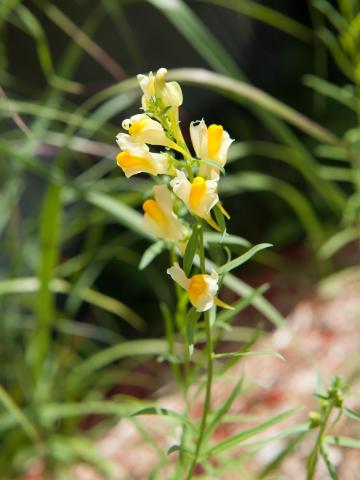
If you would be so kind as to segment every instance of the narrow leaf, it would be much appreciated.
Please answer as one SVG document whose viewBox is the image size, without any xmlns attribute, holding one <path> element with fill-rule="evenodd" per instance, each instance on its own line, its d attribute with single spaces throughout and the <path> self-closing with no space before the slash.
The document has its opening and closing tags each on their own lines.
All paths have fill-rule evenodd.
<svg viewBox="0 0 360 480">
<path fill-rule="evenodd" d="M 281 414 L 272 417 L 256 426 L 243 431 L 235 435 L 216 445 L 212 448 L 206 452 L 206 457 L 217 455 L 227 449 L 232 448 L 242 442 L 264 431 L 274 425 L 282 421 L 286 418 L 290 416 L 299 411 L 299 408 L 293 408 Z"/>
<path fill-rule="evenodd" d="M 226 233 L 226 222 L 223 214 L 221 210 L 218 205 L 216 205 L 213 210 L 215 217 L 217 223 L 220 228 L 223 235 Z"/>
<path fill-rule="evenodd" d="M 193 227 L 193 229 L 192 234 L 187 244 L 185 251 L 183 262 L 183 268 L 186 275 L 187 276 L 191 275 L 190 274 L 193 263 L 193 260 L 195 256 L 198 246 L 198 227 L 197 225 Z"/>
<path fill-rule="evenodd" d="M 272 246 L 272 245 L 267 243 L 263 243 L 255 246 L 249 250 L 244 254 L 227 263 L 226 264 L 221 266 L 218 270 L 219 275 L 223 275 L 227 273 L 248 261 L 250 259 L 257 253 L 262 250 L 263 250 Z"/>
<path fill-rule="evenodd" d="M 142 270 L 152 263 L 153 260 L 163 251 L 165 247 L 165 243 L 161 240 L 160 240 L 148 247 L 143 254 L 140 261 L 139 265 L 139 269 Z"/>
<path fill-rule="evenodd" d="M 213 357 L 218 359 L 221 358 L 234 358 L 242 356 L 250 356 L 265 355 L 274 356 L 279 359 L 283 361 L 285 361 L 285 359 L 282 355 L 277 352 L 265 350 L 258 350 L 260 351 L 239 352 L 233 352 L 217 354 L 214 354 Z"/>
<path fill-rule="evenodd" d="M 344 408 L 344 413 L 349 417 L 356 420 L 360 421 L 360 412 L 355 411 L 347 407 Z"/>
</svg>

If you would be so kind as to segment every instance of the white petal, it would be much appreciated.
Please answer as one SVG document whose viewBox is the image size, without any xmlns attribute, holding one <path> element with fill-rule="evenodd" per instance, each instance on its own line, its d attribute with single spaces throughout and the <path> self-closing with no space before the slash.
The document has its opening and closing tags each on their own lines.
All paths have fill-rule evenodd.
<svg viewBox="0 0 360 480">
<path fill-rule="evenodd" d="M 197 312 L 202 312 L 210 309 L 214 304 L 214 298 L 211 294 L 207 293 L 206 293 L 197 300 L 196 304 L 193 305 L 196 307 Z"/>
<path fill-rule="evenodd" d="M 176 171 L 177 176 L 170 182 L 171 187 L 172 187 L 175 194 L 188 206 L 189 206 L 189 199 L 191 187 L 191 184 L 187 178 L 184 172 L 177 170 Z"/>
<path fill-rule="evenodd" d="M 218 155 L 218 157 L 219 163 L 223 168 L 226 163 L 228 150 L 234 139 L 231 139 L 228 133 L 229 132 L 224 131 L 223 134 L 223 138 L 220 147 Z"/>
<path fill-rule="evenodd" d="M 149 232 L 156 237 L 164 238 L 164 232 L 160 225 L 153 220 L 149 215 L 145 213 L 143 219 L 143 229 Z"/>
<path fill-rule="evenodd" d="M 178 263 L 175 263 L 173 266 L 167 269 L 167 273 L 171 276 L 174 281 L 178 283 L 181 287 L 187 290 L 189 285 L 189 280 L 186 276 L 185 273 L 180 267 Z"/>
<path fill-rule="evenodd" d="M 172 212 L 172 199 L 170 190 L 168 189 L 166 185 L 158 185 L 153 187 L 154 192 L 155 196 L 155 199 L 160 206 L 164 213 L 171 214 Z"/>
<path fill-rule="evenodd" d="M 122 132 L 116 135 L 116 141 L 118 145 L 121 150 L 126 150 L 130 151 L 134 149 L 138 149 L 146 151 L 150 150 L 149 149 L 147 145 L 143 143 L 140 143 L 136 138 L 132 137 L 128 134 Z"/>
<path fill-rule="evenodd" d="M 202 158 L 207 158 L 207 127 L 203 119 L 201 121 L 191 122 L 190 127 L 190 133 L 191 139 L 197 158 L 201 159 Z"/>
</svg>

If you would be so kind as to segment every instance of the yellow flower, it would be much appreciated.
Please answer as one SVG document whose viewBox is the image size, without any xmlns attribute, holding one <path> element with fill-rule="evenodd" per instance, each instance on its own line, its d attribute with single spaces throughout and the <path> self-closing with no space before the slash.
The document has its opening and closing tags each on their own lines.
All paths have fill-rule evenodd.
<svg viewBox="0 0 360 480">
<path fill-rule="evenodd" d="M 151 71 L 148 76 L 144 75 L 138 75 L 137 77 L 141 88 L 143 92 L 142 101 L 142 106 L 144 110 L 151 108 L 151 103 L 150 101 L 152 97 L 156 97 L 162 104 L 164 108 L 168 106 L 174 107 L 178 107 L 182 104 L 183 98 L 181 87 L 177 82 L 165 82 L 165 77 L 167 73 L 167 69 L 161 67 L 154 75 Z"/>
<path fill-rule="evenodd" d="M 138 114 L 134 115 L 129 119 L 124 120 L 122 123 L 123 128 L 129 132 L 130 136 L 134 138 L 137 141 L 144 144 L 157 145 L 165 146 L 169 147 L 173 145 L 173 143 L 166 135 L 162 125 L 158 122 L 152 119 L 146 114 Z"/>
<path fill-rule="evenodd" d="M 207 127 L 203 119 L 200 121 L 191 123 L 190 128 L 190 134 L 192 142 L 196 155 L 200 159 L 207 159 L 219 164 L 223 168 L 226 163 L 227 159 L 227 153 L 230 146 L 233 141 L 221 125 L 217 125 L 213 124 Z M 205 164 L 201 164 L 199 171 L 199 175 L 210 178 L 213 172 L 217 171 L 215 167 Z"/>
<path fill-rule="evenodd" d="M 144 215 L 143 225 L 145 229 L 154 235 L 154 236 L 171 240 L 178 242 L 182 241 L 186 233 L 185 228 L 172 209 L 172 199 L 170 190 L 165 185 L 154 186 L 155 200 L 151 199 L 145 201 L 143 205 Z"/>
<path fill-rule="evenodd" d="M 127 178 L 140 173 L 148 173 L 152 175 L 165 174 L 170 174 L 172 170 L 169 164 L 167 153 L 151 153 L 147 145 L 139 143 L 132 137 L 123 133 L 117 135 L 116 140 L 119 146 L 123 151 L 118 154 L 116 158 L 117 164 L 124 172 Z"/>
<path fill-rule="evenodd" d="M 210 180 L 206 180 L 202 177 L 198 176 L 191 183 L 187 178 L 183 171 L 176 170 L 177 175 L 170 183 L 175 194 L 184 202 L 191 213 L 208 221 L 210 218 L 210 210 L 218 203 L 219 199 L 217 191 L 219 177 L 217 176 Z"/>
<path fill-rule="evenodd" d="M 216 294 L 218 290 L 218 274 L 213 270 L 210 275 L 206 274 L 198 274 L 194 275 L 190 278 L 187 278 L 184 272 L 176 262 L 173 266 L 167 269 L 167 273 L 171 276 L 173 280 L 186 290 L 190 301 L 197 311 L 202 312 L 210 309 L 217 301 Z"/>
</svg>

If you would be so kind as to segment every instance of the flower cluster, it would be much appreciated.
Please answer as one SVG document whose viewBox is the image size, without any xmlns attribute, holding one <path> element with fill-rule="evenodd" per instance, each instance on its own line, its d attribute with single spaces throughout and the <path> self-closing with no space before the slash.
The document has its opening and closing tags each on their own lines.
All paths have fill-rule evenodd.
<svg viewBox="0 0 360 480">
<path fill-rule="evenodd" d="M 123 121 L 122 126 L 125 131 L 118 134 L 116 140 L 121 150 L 116 159 L 127 178 L 143 172 L 155 176 L 162 175 L 162 184 L 153 187 L 153 198 L 146 200 L 143 204 L 144 216 L 143 227 L 156 237 L 161 238 L 176 245 L 182 254 L 191 234 L 191 227 L 178 212 L 187 212 L 198 222 L 204 219 L 213 229 L 220 230 L 212 215 L 212 211 L 216 205 L 223 211 L 218 194 L 219 175 L 226 162 L 228 149 L 233 141 L 221 125 L 212 124 L 208 127 L 203 119 L 190 124 L 190 136 L 195 156 L 194 158 L 185 142 L 179 123 L 179 107 L 182 103 L 183 97 L 180 85 L 176 82 L 166 82 L 165 78 L 167 71 L 164 67 L 155 74 L 137 75 L 143 94 L 141 102 L 143 113 L 134 115 Z M 186 290 L 191 304 L 200 312 L 210 309 L 215 303 L 224 305 L 216 296 L 218 289 L 218 274 L 213 270 L 210 275 L 205 273 L 197 274 L 188 279 L 180 265 L 176 263 L 166 271 L 180 286 Z M 178 208 L 181 203 L 187 208 Z M 152 151 L 154 146 L 158 148 L 156 152 Z"/>
</svg>

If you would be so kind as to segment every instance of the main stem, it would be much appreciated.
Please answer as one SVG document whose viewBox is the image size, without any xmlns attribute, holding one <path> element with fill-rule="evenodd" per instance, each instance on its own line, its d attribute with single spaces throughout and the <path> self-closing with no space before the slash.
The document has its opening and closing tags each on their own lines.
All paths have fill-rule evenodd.
<svg viewBox="0 0 360 480">
<path fill-rule="evenodd" d="M 194 457 L 188 474 L 186 478 L 190 480 L 197 464 L 201 449 L 202 443 L 204 438 L 206 427 L 208 414 L 211 406 L 211 391 L 213 376 L 213 364 L 211 327 L 210 324 L 209 312 L 207 310 L 204 314 L 205 323 L 206 343 L 207 366 L 206 392 L 199 434 L 196 445 Z M 205 261 L 205 254 L 203 236 L 203 231 L 201 221 L 198 222 L 199 228 L 199 250 L 201 273 L 206 274 Z"/>
</svg>

